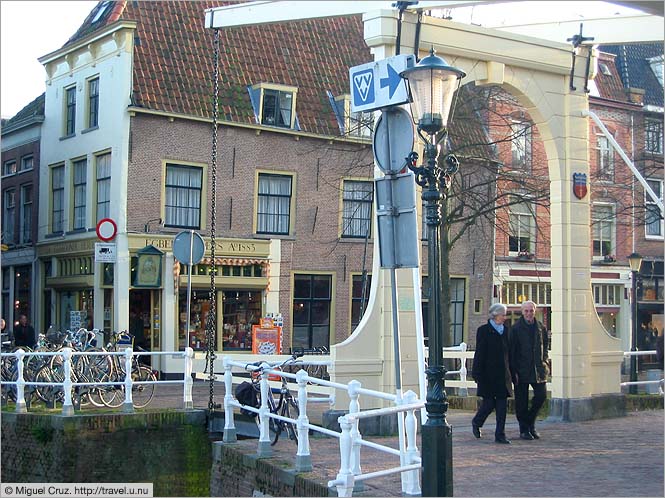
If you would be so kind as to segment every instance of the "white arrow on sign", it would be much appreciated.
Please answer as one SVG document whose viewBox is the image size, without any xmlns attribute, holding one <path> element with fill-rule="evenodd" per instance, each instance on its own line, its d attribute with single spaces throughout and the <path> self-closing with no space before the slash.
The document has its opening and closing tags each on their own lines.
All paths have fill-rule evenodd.
<svg viewBox="0 0 665 498">
<path fill-rule="evenodd" d="M 354 112 L 369 111 L 406 103 L 409 101 L 406 83 L 399 74 L 406 69 L 415 65 L 415 55 L 400 55 L 350 68 L 350 76 L 351 110 Z"/>
</svg>

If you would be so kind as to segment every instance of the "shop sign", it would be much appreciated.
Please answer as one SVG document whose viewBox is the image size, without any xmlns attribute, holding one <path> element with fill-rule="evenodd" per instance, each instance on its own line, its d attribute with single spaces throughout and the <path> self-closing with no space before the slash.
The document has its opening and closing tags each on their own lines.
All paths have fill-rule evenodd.
<svg viewBox="0 0 665 498">
<path fill-rule="evenodd" d="M 95 263 L 116 263 L 116 243 L 95 243 Z"/>
<path fill-rule="evenodd" d="M 134 272 L 133 283 L 133 287 L 156 288 L 161 287 L 162 259 L 164 253 L 151 245 L 137 252 L 137 265 Z"/>
<path fill-rule="evenodd" d="M 266 328 L 254 325 L 252 327 L 252 353 L 266 355 L 276 355 L 281 354 L 282 327 L 274 327 Z"/>
</svg>

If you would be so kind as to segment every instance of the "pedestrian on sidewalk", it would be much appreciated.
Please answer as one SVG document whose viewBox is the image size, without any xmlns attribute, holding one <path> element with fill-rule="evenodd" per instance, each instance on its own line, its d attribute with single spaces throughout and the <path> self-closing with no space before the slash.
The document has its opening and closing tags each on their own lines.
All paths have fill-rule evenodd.
<svg viewBox="0 0 665 498">
<path fill-rule="evenodd" d="M 520 438 L 524 440 L 540 439 L 540 435 L 534 426 L 537 416 L 546 399 L 546 383 L 549 372 L 548 343 L 548 335 L 542 323 L 535 319 L 536 304 L 531 301 L 524 301 L 521 306 L 522 317 L 512 326 L 512 368 L 514 376 L 513 380 L 515 385 L 515 410 L 520 430 Z M 529 385 L 533 390 L 534 394 L 529 408 Z"/>
<path fill-rule="evenodd" d="M 476 344 L 472 370 L 472 375 L 477 385 L 477 395 L 482 398 L 481 404 L 472 421 L 472 432 L 476 438 L 481 438 L 481 428 L 489 415 L 495 410 L 496 414 L 495 442 L 503 444 L 511 444 L 505 435 L 505 424 L 507 408 L 507 398 L 513 395 L 511 380 L 510 361 L 510 347 L 511 341 L 509 327 L 504 323 L 506 316 L 507 309 L 505 305 L 496 302 L 489 309 L 489 317 L 488 322 L 477 329 Z"/>
</svg>

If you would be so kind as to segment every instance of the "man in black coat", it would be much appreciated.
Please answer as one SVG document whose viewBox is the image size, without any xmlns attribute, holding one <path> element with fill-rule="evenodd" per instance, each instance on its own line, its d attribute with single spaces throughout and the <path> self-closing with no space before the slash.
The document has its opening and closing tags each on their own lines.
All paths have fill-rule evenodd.
<svg viewBox="0 0 665 498">
<path fill-rule="evenodd" d="M 548 359 L 548 335 L 542 323 L 535 319 L 536 304 L 531 301 L 524 301 L 521 306 L 522 316 L 512 327 L 512 352 L 511 357 L 515 388 L 515 410 L 520 429 L 520 438 L 526 440 L 540 439 L 540 435 L 535 428 L 535 421 L 539 411 L 546 400 L 546 383 L 549 372 Z M 533 390 L 534 394 L 529 408 L 529 385 Z"/>
<path fill-rule="evenodd" d="M 472 421 L 472 431 L 476 438 L 481 438 L 481 428 L 492 411 L 496 410 L 495 442 L 505 444 L 511 443 L 505 436 L 505 424 L 507 408 L 507 398 L 513 395 L 511 380 L 510 363 L 510 329 L 504 325 L 507 309 L 505 305 L 496 302 L 489 308 L 489 321 L 477 329 L 476 346 L 472 370 L 472 375 L 477 384 L 477 395 L 482 398 L 482 403 Z"/>
<path fill-rule="evenodd" d="M 13 329 L 13 333 L 15 346 L 20 346 L 34 348 L 36 341 L 34 328 L 28 324 L 27 316 L 24 314 L 19 315 L 19 324 Z"/>
</svg>

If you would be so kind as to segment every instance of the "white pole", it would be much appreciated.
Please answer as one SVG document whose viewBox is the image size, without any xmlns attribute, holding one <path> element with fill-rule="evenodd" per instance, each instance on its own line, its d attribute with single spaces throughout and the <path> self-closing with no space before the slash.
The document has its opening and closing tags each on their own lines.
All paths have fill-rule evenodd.
<svg viewBox="0 0 665 498">
<path fill-rule="evenodd" d="M 193 254 L 193 244 L 194 230 L 190 230 L 190 240 L 189 263 L 188 279 L 187 292 L 187 306 L 186 329 L 186 341 L 185 348 L 191 347 L 190 338 L 190 325 L 191 303 L 191 286 Z"/>
</svg>

